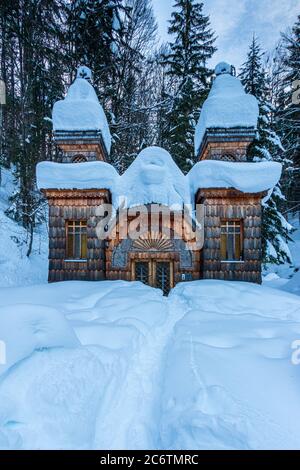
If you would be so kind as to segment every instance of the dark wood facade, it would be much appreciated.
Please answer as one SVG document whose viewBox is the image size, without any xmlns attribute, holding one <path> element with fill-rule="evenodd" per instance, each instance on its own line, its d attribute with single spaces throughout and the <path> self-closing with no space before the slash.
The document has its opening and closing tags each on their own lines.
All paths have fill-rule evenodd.
<svg viewBox="0 0 300 470">
<path fill-rule="evenodd" d="M 198 160 L 216 160 L 244 162 L 247 160 L 247 150 L 249 145 L 253 140 L 255 136 L 255 129 L 250 129 L 235 128 L 231 129 L 211 129 L 207 130 L 202 141 L 201 146 L 198 152 Z"/>
<path fill-rule="evenodd" d="M 249 194 L 232 189 L 207 189 L 198 191 L 196 198 L 197 203 L 203 203 L 205 207 L 205 221 L 204 244 L 202 252 L 201 267 L 201 277 L 205 279 L 213 279 L 247 281 L 257 283 L 261 283 L 261 198 L 266 195 L 261 193 Z M 222 220 L 235 220 L 241 222 L 242 232 L 241 236 L 242 240 L 242 259 L 233 261 L 222 260 L 221 253 L 221 230 Z"/>
<path fill-rule="evenodd" d="M 43 191 L 48 200 L 49 206 L 49 282 L 69 280 L 82 280 L 97 281 L 105 279 L 105 242 L 98 239 L 96 231 L 96 226 L 99 219 L 97 216 L 97 208 L 104 203 L 110 203 L 110 192 L 105 190 L 45 190 Z M 85 260 L 76 260 L 68 259 L 67 254 L 67 223 L 70 221 L 87 221 L 87 255 Z"/>
<path fill-rule="evenodd" d="M 106 280 L 140 280 L 136 278 L 135 265 L 139 262 L 148 262 L 150 267 L 149 281 L 155 288 L 154 271 L 160 263 L 169 263 L 169 288 L 174 287 L 177 282 L 200 279 L 200 250 L 189 249 L 188 242 L 193 242 L 190 237 L 185 241 L 181 237 L 181 232 L 190 233 L 192 228 L 179 227 L 175 224 L 184 224 L 181 214 L 175 218 L 171 218 L 168 227 L 159 227 L 157 232 L 149 233 L 135 240 L 127 238 L 120 238 L 120 223 L 116 224 L 115 237 L 107 236 L 106 240 L 100 240 L 97 235 L 96 227 L 100 220 L 97 209 L 103 204 L 112 202 L 109 191 L 105 190 L 43 190 L 49 204 L 49 282 L 53 282 L 69 280 L 93 281 Z M 86 259 L 68 259 L 68 239 L 67 229 L 69 222 L 86 222 L 87 232 L 87 242 Z M 168 238 L 162 234 L 168 228 L 170 234 Z"/>
<path fill-rule="evenodd" d="M 61 163 L 75 163 L 87 161 L 106 161 L 108 156 L 107 151 L 102 138 L 101 132 L 93 131 L 84 131 L 80 132 L 76 131 L 57 131 L 53 134 L 59 151 L 58 161 Z"/>
<path fill-rule="evenodd" d="M 106 279 L 113 280 L 135 280 L 134 263 L 141 261 L 166 262 L 170 263 L 170 283 L 172 288 L 178 282 L 202 279 L 237 280 L 261 283 L 261 199 L 264 194 L 247 194 L 234 190 L 214 189 L 198 190 L 195 203 L 204 204 L 205 211 L 204 234 L 204 245 L 201 250 L 189 249 L 187 240 L 174 236 L 177 230 L 171 220 L 171 238 L 166 239 L 160 231 L 148 234 L 137 240 L 120 239 L 118 225 L 116 231 L 116 237 L 106 240 L 99 240 L 95 229 L 99 220 L 97 209 L 101 204 L 110 202 L 110 195 L 108 190 L 49 190 L 43 191 L 49 202 L 49 282 L 69 280 L 84 280 L 97 281 Z M 221 259 L 221 225 L 223 220 L 238 220 L 242 222 L 243 260 L 227 261 Z M 87 256 L 85 260 L 73 260 L 67 258 L 67 237 L 66 226 L 69 221 L 87 221 Z"/>
</svg>

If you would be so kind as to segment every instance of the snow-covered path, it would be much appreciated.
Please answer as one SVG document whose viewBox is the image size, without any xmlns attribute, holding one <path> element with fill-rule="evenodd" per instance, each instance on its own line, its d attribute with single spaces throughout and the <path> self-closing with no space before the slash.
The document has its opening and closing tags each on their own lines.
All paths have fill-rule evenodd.
<svg viewBox="0 0 300 470">
<path fill-rule="evenodd" d="M 156 432 L 155 428 L 160 419 L 157 403 L 159 403 L 162 384 L 161 377 L 161 372 L 164 365 L 165 351 L 175 325 L 184 315 L 187 307 L 184 302 L 175 302 L 162 298 L 168 313 L 164 324 L 156 327 L 144 337 L 139 349 L 132 358 L 125 380 L 117 394 L 110 399 L 109 412 L 103 402 L 97 421 L 97 426 L 94 447 L 98 449 L 154 449 L 159 448 L 159 433 Z"/>
<path fill-rule="evenodd" d="M 212 281 L 198 281 L 177 285 L 168 298 L 164 298 L 161 292 L 138 283 L 111 281 L 98 283 L 70 282 L 0 290 L 0 331 L 7 343 L 9 358 L 7 373 L 0 375 L 0 448 L 37 449 L 201 449 L 276 449 L 299 448 L 300 423 L 299 370 L 292 362 L 293 344 L 300 339 L 300 297 L 285 292 L 247 283 Z"/>
</svg>

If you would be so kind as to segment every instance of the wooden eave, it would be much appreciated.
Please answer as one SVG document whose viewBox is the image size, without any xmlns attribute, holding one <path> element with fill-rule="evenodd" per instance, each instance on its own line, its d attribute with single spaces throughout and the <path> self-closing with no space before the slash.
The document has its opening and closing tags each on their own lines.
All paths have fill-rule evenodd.
<svg viewBox="0 0 300 470">
<path fill-rule="evenodd" d="M 111 195 L 110 190 L 106 189 L 77 189 L 58 189 L 52 188 L 54 189 L 40 189 L 47 199 L 72 199 L 76 198 L 81 199 L 98 198 L 102 198 L 104 197 L 111 201 Z"/>
<path fill-rule="evenodd" d="M 263 199 L 268 193 L 267 191 L 255 192 L 243 192 L 234 188 L 203 188 L 198 190 L 196 194 L 196 203 L 200 199 L 213 198 L 219 198 L 224 199 L 228 198 L 245 199 L 250 198 Z"/>
</svg>

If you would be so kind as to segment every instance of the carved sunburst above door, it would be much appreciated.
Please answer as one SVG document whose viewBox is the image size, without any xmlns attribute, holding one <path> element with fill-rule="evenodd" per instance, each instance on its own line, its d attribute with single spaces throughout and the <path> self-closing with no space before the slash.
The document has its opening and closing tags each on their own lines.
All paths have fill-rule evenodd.
<svg viewBox="0 0 300 470">
<path fill-rule="evenodd" d="M 133 242 L 133 248 L 140 250 L 147 251 L 166 251 L 172 249 L 173 245 L 171 240 L 165 235 L 158 232 L 151 232 L 140 236 L 141 237 Z"/>
</svg>

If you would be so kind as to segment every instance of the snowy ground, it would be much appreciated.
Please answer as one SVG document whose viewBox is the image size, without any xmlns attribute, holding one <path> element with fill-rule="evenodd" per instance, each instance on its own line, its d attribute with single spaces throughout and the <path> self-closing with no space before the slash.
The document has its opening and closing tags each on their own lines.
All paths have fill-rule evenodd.
<svg viewBox="0 0 300 470">
<path fill-rule="evenodd" d="M 295 294 L 300 295 L 300 220 L 298 216 L 289 221 L 295 229 L 295 232 L 292 234 L 293 242 L 288 244 L 292 257 L 292 264 L 276 265 L 269 265 L 266 270 L 264 280 L 264 285 L 284 290 Z"/>
<path fill-rule="evenodd" d="M 35 236 L 32 254 L 30 258 L 26 257 L 28 236 L 24 229 L 5 215 L 5 211 L 9 206 L 9 196 L 12 195 L 14 187 L 11 172 L 2 168 L 2 182 L 0 186 L 0 282 L 0 287 L 24 285 L 32 284 L 42 282 L 46 282 L 47 278 L 48 248 L 47 230 L 46 227 L 41 227 Z"/>
<path fill-rule="evenodd" d="M 292 344 L 300 338 L 300 228 L 294 234 L 295 243 L 290 245 L 294 260 L 293 266 L 268 267 L 263 286 L 237 282 L 203 281 L 178 285 L 166 299 L 159 291 L 138 283 L 128 283 L 120 281 L 95 283 L 72 282 L 47 285 L 47 236 L 45 228 L 36 234 L 32 258 L 26 258 L 26 232 L 4 214 L 13 186 L 9 172 L 5 172 L 0 194 L 0 449 L 43 449 L 47 448 L 84 449 L 273 449 L 300 448 L 300 366 L 292 365 Z M 4 365 L 3 340 L 6 346 L 6 361 Z"/>
<path fill-rule="evenodd" d="M 116 281 L 95 283 L 73 282 L 17 288 L 0 288 L 0 331 L 6 343 L 8 364 L 0 366 L 0 448 L 141 449 L 225 449 L 300 448 L 300 401 L 299 397 L 300 377 L 299 366 L 292 365 L 292 343 L 300 337 L 300 297 L 282 291 L 245 283 L 228 283 L 220 281 L 202 281 L 177 285 L 167 300 L 159 291 L 138 283 Z"/>
</svg>

